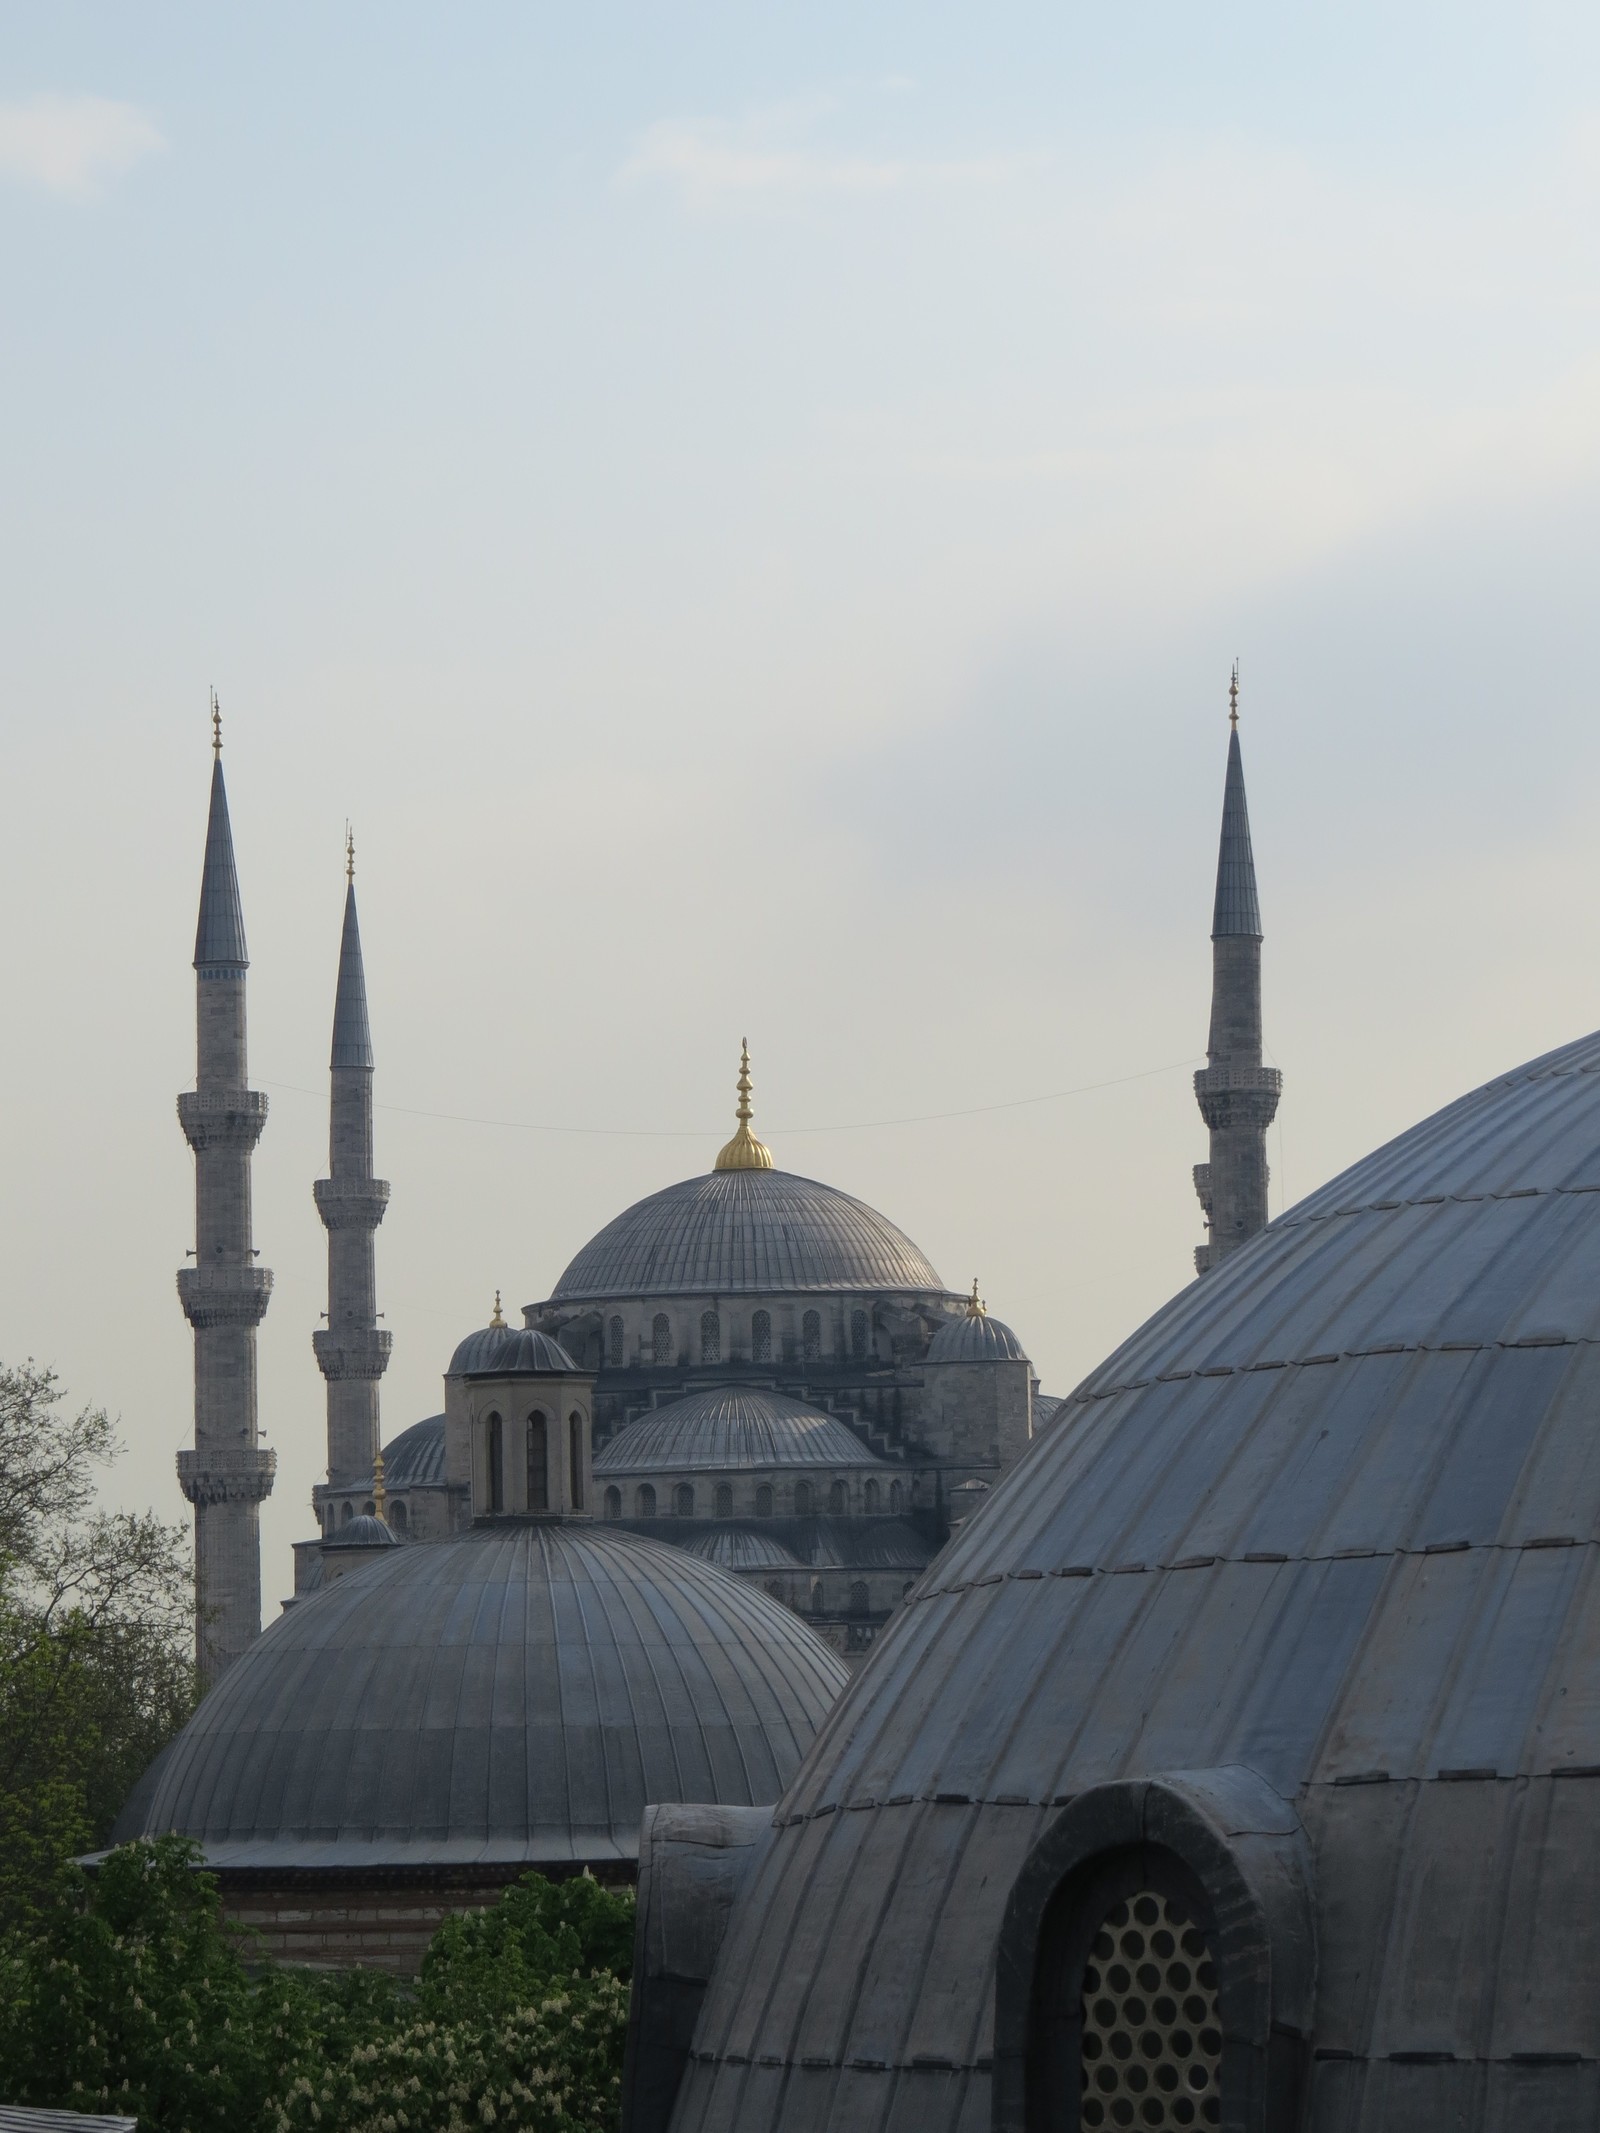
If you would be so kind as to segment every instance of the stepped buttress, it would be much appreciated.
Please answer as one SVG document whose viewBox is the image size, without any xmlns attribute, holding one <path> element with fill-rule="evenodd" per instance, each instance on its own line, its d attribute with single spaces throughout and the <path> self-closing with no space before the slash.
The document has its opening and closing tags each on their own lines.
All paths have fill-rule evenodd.
<svg viewBox="0 0 1600 2133">
<path fill-rule="evenodd" d="M 257 1415 L 256 1332 L 271 1296 L 272 1274 L 257 1265 L 251 1238 L 251 1156 L 266 1121 L 267 1098 L 247 1086 L 245 941 L 220 756 L 214 762 L 203 885 L 194 961 L 197 979 L 197 1087 L 178 1098 L 178 1118 L 195 1157 L 196 1209 L 194 1263 L 177 1274 L 180 1303 L 194 1331 L 194 1444 L 177 1455 L 180 1486 L 195 1510 L 197 1659 L 202 1687 L 209 1687 L 260 1633 L 261 1596 L 259 1506 L 274 1486 L 276 1455 L 260 1443 Z"/>
</svg>

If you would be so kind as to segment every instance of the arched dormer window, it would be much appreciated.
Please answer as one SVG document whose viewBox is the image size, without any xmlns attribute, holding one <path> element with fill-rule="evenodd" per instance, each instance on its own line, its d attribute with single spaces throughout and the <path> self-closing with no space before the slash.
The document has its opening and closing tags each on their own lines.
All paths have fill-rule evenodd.
<svg viewBox="0 0 1600 2133">
<path fill-rule="evenodd" d="M 622 1511 L 622 1499 L 620 1489 L 614 1485 L 607 1487 L 604 1496 L 604 1517 L 609 1520 L 619 1519 Z"/>
<path fill-rule="evenodd" d="M 679 1483 L 674 1490 L 674 1511 L 676 1516 L 692 1518 L 695 1512 L 695 1492 L 693 1486 L 687 1483 Z"/>
<path fill-rule="evenodd" d="M 848 1511 L 848 1485 L 841 1479 L 836 1479 L 831 1483 L 829 1495 L 829 1510 L 832 1515 L 845 1515 Z"/>
<path fill-rule="evenodd" d="M 772 1359 L 772 1327 L 770 1314 L 764 1310 L 758 1310 L 752 1315 L 751 1328 L 751 1354 L 753 1363 L 769 1363 Z"/>
<path fill-rule="evenodd" d="M 813 1493 L 809 1482 L 802 1481 L 795 1483 L 794 1494 L 794 1511 L 796 1516 L 810 1516 L 813 1509 Z"/>
<path fill-rule="evenodd" d="M 733 1490 L 729 1483 L 721 1483 L 716 1486 L 714 1501 L 715 1516 L 719 1518 L 731 1518 L 733 1514 Z"/>
<path fill-rule="evenodd" d="M 527 1419 L 527 1507 L 530 1512 L 546 1512 L 549 1508 L 548 1433 L 546 1416 L 540 1411 L 534 1411 Z"/>
<path fill-rule="evenodd" d="M 570 1509 L 581 1512 L 585 1506 L 585 1418 L 581 1411 L 573 1410 L 569 1417 L 569 1442 L 568 1446 L 570 1491 Z"/>
<path fill-rule="evenodd" d="M 851 1354 L 857 1360 L 866 1359 L 869 1351 L 870 1325 L 867 1313 L 863 1310 L 857 1309 L 851 1313 L 850 1330 Z"/>
<path fill-rule="evenodd" d="M 715 1310 L 709 1310 L 702 1313 L 700 1323 L 700 1359 L 703 1364 L 720 1364 L 722 1357 L 722 1339 L 720 1316 Z"/>
<path fill-rule="evenodd" d="M 645 1483 L 637 1487 L 635 1497 L 635 1515 L 642 1519 L 653 1519 L 656 1514 L 656 1492 L 652 1485 Z"/>
<path fill-rule="evenodd" d="M 866 1515 L 873 1515 L 878 1513 L 880 1505 L 880 1492 L 878 1482 L 869 1478 L 863 1485 L 863 1510 Z"/>
<path fill-rule="evenodd" d="M 656 1313 L 652 1322 L 652 1362 L 658 1366 L 668 1366 L 674 1361 L 671 1325 L 668 1315 L 664 1313 Z"/>
<path fill-rule="evenodd" d="M 812 1363 L 821 1362 L 822 1352 L 821 1319 L 817 1310 L 809 1310 L 804 1313 L 802 1323 L 802 1349 L 804 1362 Z"/>
<path fill-rule="evenodd" d="M 610 1368 L 621 1368 L 624 1361 L 624 1322 L 618 1314 L 609 1318 L 607 1329 L 607 1363 Z"/>
<path fill-rule="evenodd" d="M 504 1451 L 502 1418 L 498 1412 L 491 1412 L 487 1419 L 486 1437 L 488 1508 L 491 1515 L 498 1515 L 504 1511 Z"/>
<path fill-rule="evenodd" d="M 774 1507 L 773 1491 L 770 1484 L 762 1483 L 757 1488 L 755 1498 L 755 1510 L 758 1517 L 766 1518 L 772 1516 Z"/>
</svg>

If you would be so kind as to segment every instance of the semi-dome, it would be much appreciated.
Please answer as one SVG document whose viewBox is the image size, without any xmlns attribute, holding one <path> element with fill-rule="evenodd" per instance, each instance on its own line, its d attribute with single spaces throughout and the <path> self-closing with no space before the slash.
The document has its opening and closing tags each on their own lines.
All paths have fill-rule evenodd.
<svg viewBox="0 0 1600 2133">
<path fill-rule="evenodd" d="M 941 1278 L 918 1248 L 889 1219 L 837 1189 L 774 1168 L 728 1168 L 682 1181 L 628 1207 L 587 1243 L 562 1273 L 550 1302 L 606 1301 L 640 1297 L 846 1291 L 945 1293 Z"/>
<path fill-rule="evenodd" d="M 425 1418 L 402 1431 L 385 1447 L 383 1453 L 386 1485 L 391 1494 L 412 1487 L 444 1484 L 445 1480 L 445 1417 L 442 1413 Z"/>
<path fill-rule="evenodd" d="M 1600 1449 L 1600 1037 L 1590 1037 L 1476 1090 L 1321 1189 L 1172 1300 L 1089 1377 L 922 1580 L 776 1811 L 732 1915 L 677 2098 L 675 2126 L 919 2128 L 1146 2123 L 1101 2039 L 1138 2019 L 1090 1982 L 1095 1933 L 1137 1929 L 1200 1936 L 1199 2024 L 1182 2046 L 1155 2029 L 1147 2096 L 1162 2126 L 1164 2070 L 1193 2122 L 1395 2133 L 1590 2123 L 1600 2060 Z"/>
<path fill-rule="evenodd" d="M 935 1332 L 924 1360 L 929 1363 L 978 1362 L 1026 1362 L 1028 1358 L 1017 1336 L 1009 1326 L 980 1309 L 949 1320 Z"/>
<path fill-rule="evenodd" d="M 538 1330 L 495 1323 L 467 1336 L 454 1351 L 446 1375 L 452 1377 L 577 1373 L 579 1366 L 558 1340 Z"/>
<path fill-rule="evenodd" d="M 172 1831 L 197 1839 L 209 1864 L 228 1869 L 349 1868 L 625 1860 L 636 1856 L 640 1816 L 647 1802 L 693 1799 L 743 1805 L 773 1801 L 793 1773 L 846 1678 L 835 1656 L 788 1610 L 689 1554 L 630 1534 L 556 1523 L 498 1523 L 447 1542 L 397 1548 L 303 1601 L 272 1625 L 228 1671 L 129 1801 L 115 1839 Z"/>
<path fill-rule="evenodd" d="M 726 1570 L 792 1569 L 801 1567 L 801 1558 L 771 1535 L 747 1526 L 725 1525 L 688 1543 L 685 1551 Z"/>
<path fill-rule="evenodd" d="M 786 1395 L 766 1389 L 731 1387 L 699 1393 L 671 1403 L 625 1426 L 594 1456 L 594 1474 L 703 1470 L 879 1467 L 882 1463 L 841 1421 Z"/>
</svg>

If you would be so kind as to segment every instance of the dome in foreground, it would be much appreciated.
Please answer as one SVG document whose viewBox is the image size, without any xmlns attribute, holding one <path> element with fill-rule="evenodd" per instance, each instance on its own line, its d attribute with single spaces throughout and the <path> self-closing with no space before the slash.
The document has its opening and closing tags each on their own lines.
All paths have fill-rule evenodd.
<svg viewBox="0 0 1600 2133">
<path fill-rule="evenodd" d="M 690 1799 L 741 1805 L 773 1801 L 791 1777 L 847 1677 L 832 1653 L 790 1611 L 683 1551 L 585 1525 L 532 1522 L 479 1527 L 460 1540 L 398 1548 L 301 1603 L 272 1625 L 226 1674 L 128 1803 L 115 1840 L 173 1830 L 199 1840 L 210 1865 L 238 1870 L 623 1861 L 637 1855 L 639 1819 L 646 1803 Z"/>
<path fill-rule="evenodd" d="M 549 1301 L 556 1303 L 690 1295 L 849 1291 L 945 1293 L 942 1280 L 918 1248 L 888 1218 L 830 1186 L 773 1168 L 730 1168 L 684 1180 L 627 1208 L 585 1245 L 562 1274 Z"/>
<path fill-rule="evenodd" d="M 1166 1934 L 1199 1998 L 1194 2033 L 1151 2032 L 1149 2098 L 1164 2125 L 1158 2071 L 1195 2122 L 1384 2133 L 1590 2124 L 1600 2092 L 1600 1181 L 1600 1038 L 1588 1038 L 1478 1089 L 1321 1189 L 1169 1303 L 1086 1380 L 918 1585 L 787 1794 L 731 1918 L 677 2099 L 675 2126 L 919 2128 L 1143 2123 L 1096 2025 L 1134 2021 L 1088 1980 L 1099 1934 Z"/>
<path fill-rule="evenodd" d="M 594 1458 L 595 1475 L 660 1471 L 878 1467 L 884 1464 L 841 1421 L 779 1392 L 734 1386 L 693 1395 L 671 1403 L 624 1426 Z"/>
</svg>

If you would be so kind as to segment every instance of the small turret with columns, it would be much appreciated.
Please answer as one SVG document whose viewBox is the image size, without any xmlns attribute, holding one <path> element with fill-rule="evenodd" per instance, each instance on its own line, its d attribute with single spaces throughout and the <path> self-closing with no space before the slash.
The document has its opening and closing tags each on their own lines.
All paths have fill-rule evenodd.
<svg viewBox="0 0 1600 2133">
<path fill-rule="evenodd" d="M 1267 1225 L 1269 1176 L 1265 1141 L 1281 1095 L 1281 1073 L 1262 1064 L 1261 923 L 1238 731 L 1238 663 L 1230 681 L 1230 734 L 1213 917 L 1213 993 L 1206 1066 L 1194 1075 L 1195 1095 L 1210 1136 L 1210 1161 L 1194 1168 L 1194 1184 L 1208 1223 L 1208 1241 L 1195 1250 L 1196 1271 L 1202 1275 Z"/>
<path fill-rule="evenodd" d="M 256 1264 L 251 1217 L 251 1156 L 266 1122 L 267 1098 L 246 1086 L 246 943 L 221 760 L 220 712 L 214 691 L 211 699 L 214 763 L 194 963 L 197 981 L 197 1086 L 177 1099 L 180 1124 L 195 1155 L 196 1209 L 195 1264 L 178 1272 L 179 1301 L 194 1331 L 194 1445 L 178 1454 L 179 1483 L 195 1510 L 197 1661 L 202 1687 L 210 1687 L 259 1635 L 261 1604 L 259 1506 L 272 1489 L 277 1458 L 260 1443 L 257 1415 L 256 1332 L 271 1296 L 272 1274 Z"/>
<path fill-rule="evenodd" d="M 373 1056 L 354 885 L 353 838 L 347 828 L 345 853 L 347 882 L 331 1047 L 330 1176 L 315 1181 L 314 1198 L 328 1236 L 328 1306 L 326 1327 L 313 1332 L 313 1349 L 326 1382 L 327 1476 L 330 1489 L 365 1486 L 379 1456 L 379 1382 L 390 1358 L 391 1335 L 376 1324 L 374 1235 L 387 1207 L 391 1186 L 373 1175 Z"/>
</svg>

